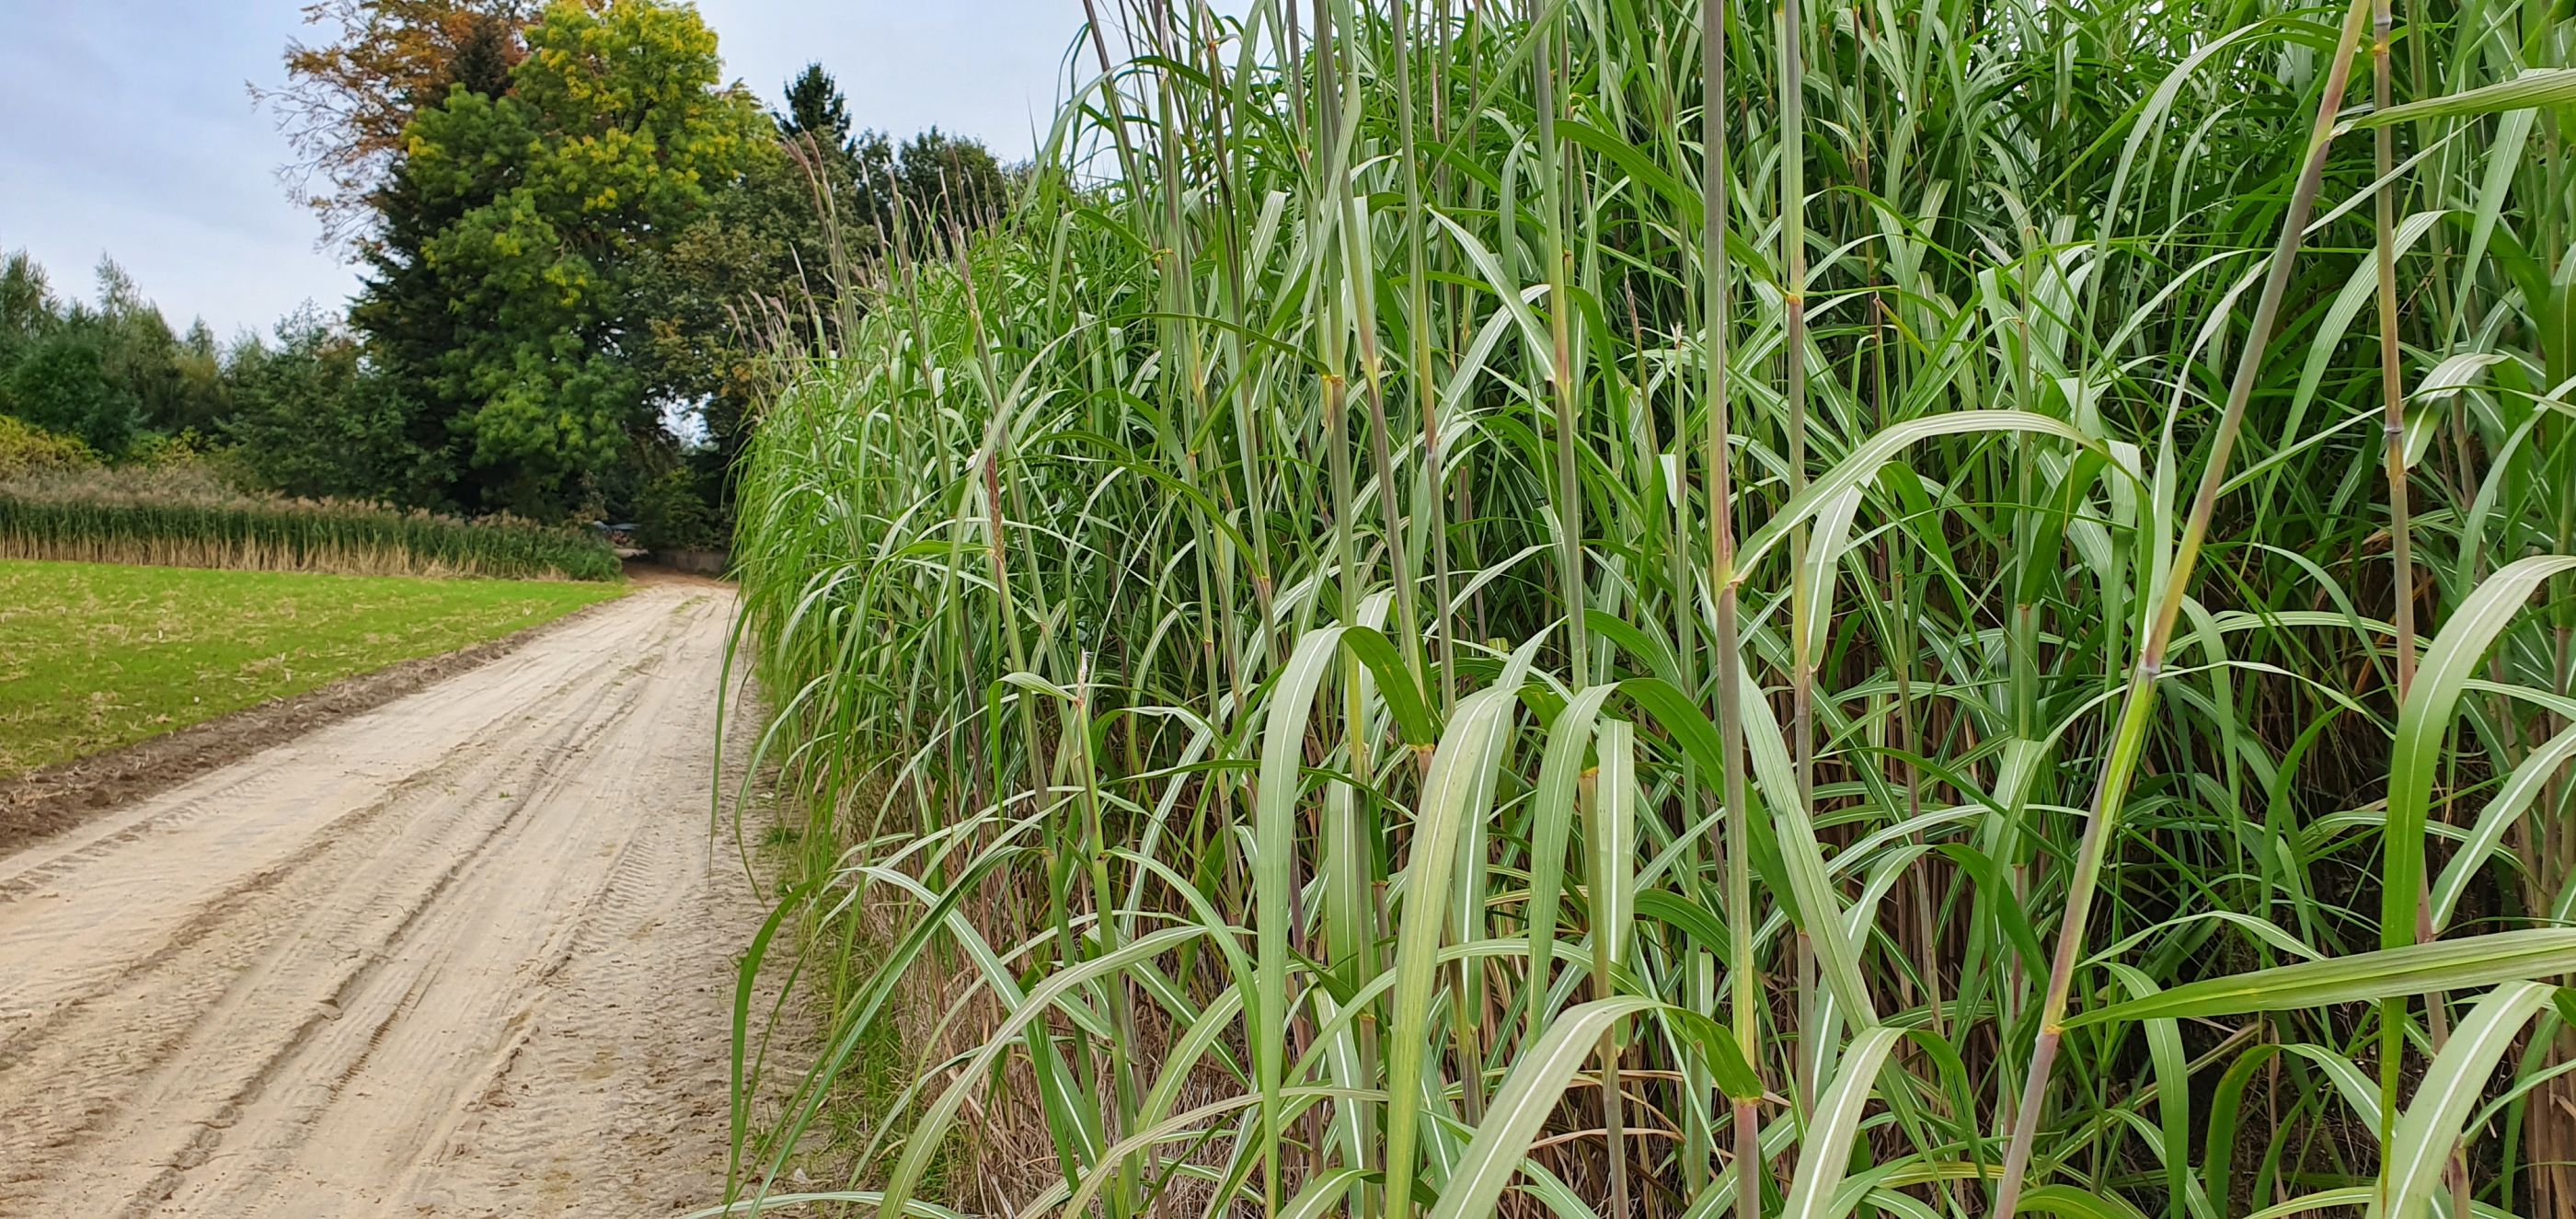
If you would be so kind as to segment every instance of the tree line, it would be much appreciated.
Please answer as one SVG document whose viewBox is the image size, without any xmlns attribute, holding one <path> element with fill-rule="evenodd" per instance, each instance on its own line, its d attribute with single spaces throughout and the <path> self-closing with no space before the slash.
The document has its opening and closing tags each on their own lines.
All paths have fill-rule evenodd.
<svg viewBox="0 0 2576 1219">
<path fill-rule="evenodd" d="M 307 10 L 329 41 L 288 46 L 285 85 L 253 92 L 287 132 L 298 159 L 287 171 L 295 190 L 362 269 L 362 287 L 342 315 L 307 306 L 264 335 L 219 343 L 202 322 L 177 333 L 113 264 L 102 265 L 96 303 L 63 299 L 23 253 L 0 265 L 0 409 L 113 457 L 182 437 L 230 449 L 258 482 L 289 494 L 373 499 L 441 511 L 644 520 L 676 538 L 709 541 L 726 516 L 727 476 L 764 389 L 761 350 L 774 343 L 831 345 L 836 321 L 808 302 L 834 299 L 850 271 L 899 237 L 934 243 L 999 213 L 1017 177 L 979 143 L 932 130 L 902 141 L 853 125 L 844 95 L 819 63 L 788 83 L 775 110 L 723 77 L 716 36 L 691 6 L 661 0 L 327 0 Z"/>
</svg>

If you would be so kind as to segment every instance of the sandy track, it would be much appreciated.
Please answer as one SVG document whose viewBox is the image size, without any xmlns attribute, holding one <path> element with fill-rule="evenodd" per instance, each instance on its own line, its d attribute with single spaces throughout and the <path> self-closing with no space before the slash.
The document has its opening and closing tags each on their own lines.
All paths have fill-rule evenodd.
<svg viewBox="0 0 2576 1219">
<path fill-rule="evenodd" d="M 241 761 L 0 860 L 0 1216 L 645 1215 L 708 1201 L 721 1181 L 732 964 L 764 909 L 729 848 L 709 843 L 708 778 L 729 593 L 715 586 L 649 586 L 488 665 Z"/>
</svg>

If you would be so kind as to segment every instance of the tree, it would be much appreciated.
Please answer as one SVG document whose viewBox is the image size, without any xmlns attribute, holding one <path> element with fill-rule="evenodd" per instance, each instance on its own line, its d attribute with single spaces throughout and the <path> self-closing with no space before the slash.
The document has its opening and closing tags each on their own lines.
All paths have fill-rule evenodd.
<svg viewBox="0 0 2576 1219">
<path fill-rule="evenodd" d="M 899 217 L 915 251 L 942 247 L 957 233 L 974 230 L 998 218 L 1009 202 L 1010 176 L 986 147 L 976 140 L 951 136 L 934 127 L 897 146 L 885 135 L 872 131 L 859 135 L 853 152 L 858 163 L 859 215 L 882 235 L 880 244 L 890 248 L 895 240 L 894 226 Z"/>
<path fill-rule="evenodd" d="M 174 431 L 194 431 L 205 436 L 215 435 L 233 407 L 223 352 L 210 327 L 200 317 L 180 339 L 173 354 L 179 415 L 173 420 Z"/>
<path fill-rule="evenodd" d="M 98 294 L 95 303 L 57 299 L 41 266 L 21 250 L 0 261 L 0 380 L 10 383 L 11 412 L 51 430 L 81 435 L 104 455 L 122 454 L 141 428 L 174 435 L 189 429 L 210 430 L 226 407 L 221 362 L 211 332 L 199 321 L 184 339 L 174 333 L 159 310 L 112 259 L 102 259 L 97 269 Z"/>
<path fill-rule="evenodd" d="M 686 464 L 674 462 L 648 473 L 636 497 L 634 512 L 637 542 L 648 549 L 707 548 L 721 545 L 726 531 L 703 486 L 701 474 Z"/>
<path fill-rule="evenodd" d="M 418 163 L 408 157 L 397 159 L 385 183 L 371 198 L 377 222 L 361 253 L 369 271 L 363 291 L 350 310 L 351 325 L 368 338 L 373 365 L 412 406 L 406 425 L 409 444 L 451 470 L 458 439 L 448 424 L 471 409 L 471 400 L 449 388 L 440 366 L 462 341 L 449 278 L 428 256 L 430 242 L 468 213 L 487 205 L 524 176 L 514 149 L 495 143 Z M 510 88 L 508 64 L 516 62 L 517 54 L 467 48 L 448 62 L 449 78 L 439 87 L 449 106 L 468 98 L 498 99 Z M 454 506 L 459 497 L 443 487 L 430 500 L 438 506 Z M 488 43 L 501 37 L 497 22 L 485 22 L 481 39 Z M 515 29 L 506 35 L 515 49 Z"/>
<path fill-rule="evenodd" d="M 784 91 L 785 110 L 772 112 L 772 118 L 782 137 L 793 140 L 805 136 L 817 147 L 848 151 L 852 129 L 845 98 L 833 77 L 817 62 L 812 62 L 787 84 Z"/>
<path fill-rule="evenodd" d="M 771 112 L 780 147 L 794 173 L 784 179 L 800 188 L 801 201 L 791 209 L 795 242 L 810 256 L 805 265 L 816 272 L 823 268 L 830 224 L 863 226 L 861 231 L 843 234 L 844 238 L 857 237 L 862 247 L 873 246 L 873 230 L 859 194 L 861 164 L 845 97 L 832 76 L 819 62 L 810 64 L 784 86 L 785 109 Z M 746 180 L 757 191 L 765 182 L 757 172 Z"/>
<path fill-rule="evenodd" d="M 319 46 L 290 41 L 285 56 L 287 84 L 273 89 L 251 85 L 253 99 L 275 112 L 297 160 L 280 170 L 296 197 L 312 206 L 323 221 L 326 242 L 353 236 L 366 227 L 374 194 L 382 188 L 399 156 L 404 131 L 420 110 L 443 102 L 452 83 L 506 76 L 523 52 L 516 37 L 528 14 L 527 0 L 317 0 L 303 9 L 307 26 L 337 26 L 336 38 Z"/>
<path fill-rule="evenodd" d="M 309 303 L 278 324 L 274 349 L 252 339 L 236 351 L 231 372 L 237 409 L 222 427 L 253 474 L 271 488 L 298 496 L 375 499 L 417 506 L 434 504 L 444 475 L 438 455 L 414 442 L 411 425 L 417 409 L 394 378 L 368 365 L 357 339 L 325 318 Z"/>
<path fill-rule="evenodd" d="M 0 402 L 13 416 L 48 432 L 75 437 L 100 454 L 123 454 L 133 440 L 139 420 L 135 400 L 108 378 L 101 354 L 88 335 L 65 329 L 41 339 L 23 353 L 0 386 Z"/>
<path fill-rule="evenodd" d="M 953 229 L 972 229 L 998 216 L 1007 203 L 1010 175 L 980 141 L 948 135 L 935 127 L 899 144 L 888 135 L 872 130 L 854 132 L 845 99 L 832 76 L 818 63 L 810 64 L 784 87 L 784 108 L 771 114 L 782 141 L 829 193 L 835 220 L 851 228 L 845 235 L 861 250 L 879 253 L 891 247 L 898 209 L 917 248 L 941 245 Z"/>
<path fill-rule="evenodd" d="M 833 264 L 816 214 L 811 181 L 783 145 L 768 144 L 753 149 L 738 180 L 699 218 L 665 247 L 649 251 L 637 261 L 636 294 L 645 320 L 644 342 L 633 352 L 642 373 L 671 401 L 694 404 L 723 460 L 735 453 L 750 402 L 763 388 L 762 352 L 770 341 L 791 333 L 801 340 L 811 334 L 805 322 L 819 302 L 833 299 Z"/>
<path fill-rule="evenodd" d="M 768 390 L 763 352 L 776 343 L 802 347 L 830 344 L 831 315 L 857 298 L 840 290 L 851 259 L 873 249 L 874 229 L 856 220 L 860 207 L 846 103 L 829 73 L 817 63 L 787 84 L 787 109 L 771 112 L 778 138 L 754 143 L 740 173 L 696 223 L 649 259 L 641 281 L 652 333 L 646 357 L 656 363 L 656 379 L 682 399 L 699 401 L 715 450 L 708 463 L 722 468 L 736 451 L 752 400 Z"/>
<path fill-rule="evenodd" d="M 65 319 L 65 326 L 80 333 L 98 355 L 104 375 L 136 409 L 138 425 L 171 435 L 192 428 L 210 428 L 221 411 L 221 392 L 206 381 L 189 376 L 188 354 L 158 307 L 143 295 L 129 274 L 110 258 L 102 258 L 96 269 L 98 292 L 95 306 L 75 306 Z"/>
<path fill-rule="evenodd" d="M 598 7 L 562 0 L 524 33 L 528 54 L 511 73 L 509 92 L 491 96 L 458 82 L 443 103 L 420 112 L 407 130 L 405 162 L 392 189 L 401 192 L 403 240 L 417 242 L 416 257 L 387 242 L 387 261 L 367 286 L 357 319 L 402 362 L 427 366 L 436 400 L 455 409 L 444 421 L 473 470 L 479 503 L 541 516 L 560 509 L 579 481 L 618 463 L 672 390 L 640 355 L 651 339 L 638 282 L 642 271 L 712 208 L 718 191 L 738 176 L 769 127 L 747 95 L 719 87 L 716 39 L 691 8 L 643 0 L 613 0 Z"/>
<path fill-rule="evenodd" d="M 63 309 L 53 293 L 43 268 L 23 249 L 0 258 L 0 371 L 5 371 L 18 354 L 59 321 Z"/>
<path fill-rule="evenodd" d="M 774 389 L 763 354 L 770 346 L 831 348 L 864 299 L 841 283 L 852 261 L 885 252 L 881 227 L 897 198 L 917 201 L 908 210 L 917 248 L 936 247 L 953 227 L 968 227 L 999 210 L 1009 178 L 982 145 L 933 130 L 898 146 L 874 132 L 854 136 L 845 99 L 827 69 L 811 63 L 785 86 L 783 106 L 769 115 L 778 139 L 752 151 L 740 175 L 693 227 L 643 262 L 642 295 L 649 300 L 651 343 L 643 350 L 657 382 L 694 407 L 707 432 L 704 448 L 677 454 L 717 503 L 729 503 L 733 460 L 747 440 L 753 403 Z M 682 481 L 667 473 L 648 477 L 643 489 L 668 501 Z"/>
<path fill-rule="evenodd" d="M 418 105 L 428 105 L 443 101 L 454 88 L 460 87 L 485 96 L 497 96 L 508 89 L 513 69 L 525 53 L 518 39 L 521 23 L 512 5 L 506 11 L 478 13 L 457 42 L 442 78 L 433 78 L 432 86 L 419 100 Z"/>
<path fill-rule="evenodd" d="M 850 259 L 872 247 L 874 230 L 857 221 L 856 160 L 846 102 L 829 73 L 814 63 L 786 85 L 784 108 L 770 113 L 776 139 L 754 142 L 737 177 L 690 228 L 640 262 L 639 297 L 647 303 L 649 341 L 639 354 L 651 378 L 704 427 L 703 444 L 649 447 L 635 520 L 704 520 L 688 529 L 665 528 L 664 535 L 715 531 L 729 502 L 734 462 L 748 436 L 754 403 L 774 389 L 767 353 L 773 346 L 826 347 L 858 297 L 841 289 Z M 705 500 L 699 515 L 679 514 L 672 505 L 684 494 Z"/>
</svg>

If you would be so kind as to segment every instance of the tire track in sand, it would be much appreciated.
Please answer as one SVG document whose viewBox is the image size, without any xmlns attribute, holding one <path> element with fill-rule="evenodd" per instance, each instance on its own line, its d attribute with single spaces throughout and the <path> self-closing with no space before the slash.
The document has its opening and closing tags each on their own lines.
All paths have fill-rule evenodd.
<svg viewBox="0 0 2576 1219">
<path fill-rule="evenodd" d="M 251 757 L 0 862 L 0 1215 L 627 1215 L 661 1213 L 714 1195 L 722 1163 L 731 964 L 763 909 L 730 853 L 708 842 L 706 802 L 729 593 L 711 586 L 650 586 L 499 661 Z"/>
</svg>

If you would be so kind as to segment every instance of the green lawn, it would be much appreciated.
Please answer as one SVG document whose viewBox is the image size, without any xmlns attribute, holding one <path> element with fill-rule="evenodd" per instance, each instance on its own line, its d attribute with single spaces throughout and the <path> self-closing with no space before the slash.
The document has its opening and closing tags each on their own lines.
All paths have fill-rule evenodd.
<svg viewBox="0 0 2576 1219">
<path fill-rule="evenodd" d="M 268 700 L 303 693 L 347 676 L 492 640 L 622 593 L 618 584 L 366 577 L 0 560 L 0 777 L 132 743 Z"/>
</svg>

